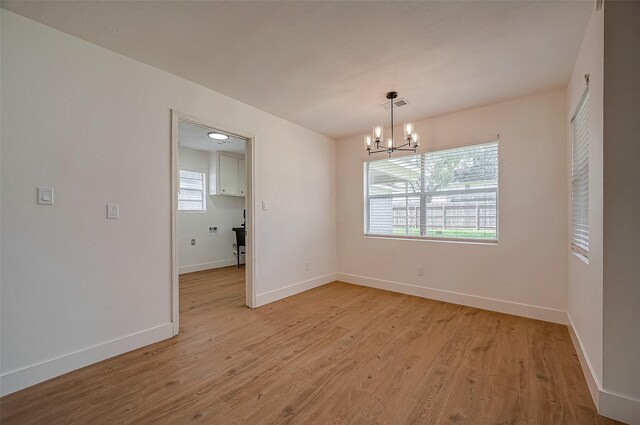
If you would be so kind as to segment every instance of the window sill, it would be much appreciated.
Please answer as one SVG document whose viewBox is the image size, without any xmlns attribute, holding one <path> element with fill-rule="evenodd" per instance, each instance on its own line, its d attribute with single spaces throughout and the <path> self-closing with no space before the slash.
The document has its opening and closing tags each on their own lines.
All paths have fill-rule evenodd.
<svg viewBox="0 0 640 425">
<path fill-rule="evenodd" d="M 402 236 L 384 235 L 368 234 L 364 234 L 365 238 L 378 239 L 404 240 L 419 241 L 431 242 L 450 243 L 456 243 L 478 245 L 498 245 L 498 240 L 490 239 L 475 239 L 453 238 L 428 237 L 416 236 Z"/>
</svg>

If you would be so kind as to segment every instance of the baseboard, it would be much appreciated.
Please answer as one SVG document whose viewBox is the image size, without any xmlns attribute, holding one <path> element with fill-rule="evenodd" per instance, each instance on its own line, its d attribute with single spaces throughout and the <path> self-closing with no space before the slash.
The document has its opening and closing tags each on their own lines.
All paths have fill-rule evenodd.
<svg viewBox="0 0 640 425">
<path fill-rule="evenodd" d="M 0 396 L 6 395 L 66 373 L 106 359 L 168 338 L 173 337 L 173 323 L 167 323 L 162 325 L 132 334 L 71 353 L 36 364 L 2 374 L 0 378 Z"/>
<path fill-rule="evenodd" d="M 601 415 L 632 425 L 640 425 L 640 400 L 631 398 L 623 395 L 617 394 L 607 390 L 601 390 L 599 397 L 600 404 L 599 402 L 598 410 Z"/>
<path fill-rule="evenodd" d="M 568 317 L 569 322 L 568 326 L 571 338 L 579 358 L 583 373 L 596 408 L 601 415 L 632 425 L 640 425 L 640 400 L 635 399 L 604 389 L 600 381 L 594 371 L 590 361 L 585 351 L 580 337 L 575 330 L 573 322 L 570 313 Z"/>
<path fill-rule="evenodd" d="M 544 307 L 478 296 L 409 284 L 372 278 L 352 274 L 338 273 L 337 280 L 348 283 L 417 296 L 436 300 L 504 313 L 561 324 L 567 324 L 567 316 L 565 311 Z"/>
<path fill-rule="evenodd" d="M 179 268 L 179 274 L 182 274 L 194 272 L 206 270 L 237 265 L 236 258 L 233 259 L 223 260 L 205 263 L 191 265 L 181 266 Z M 240 264 L 245 264 L 242 260 Z"/>
<path fill-rule="evenodd" d="M 256 295 L 256 307 L 262 306 L 305 291 L 336 281 L 336 274 L 332 273 L 329 274 L 301 282 L 281 288 L 264 293 Z"/>
<path fill-rule="evenodd" d="M 587 355 L 580 337 L 576 332 L 572 319 L 570 314 L 567 314 L 568 320 L 568 327 L 571 338 L 582 368 L 583 374 L 587 383 L 589 390 L 595 405 L 597 408 L 599 405 L 599 401 L 601 389 L 602 387 L 598 378 Z"/>
</svg>

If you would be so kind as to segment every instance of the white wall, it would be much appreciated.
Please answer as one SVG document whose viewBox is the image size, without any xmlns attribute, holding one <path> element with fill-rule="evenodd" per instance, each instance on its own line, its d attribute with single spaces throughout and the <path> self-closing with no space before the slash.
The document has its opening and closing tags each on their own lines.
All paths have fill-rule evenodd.
<svg viewBox="0 0 640 425">
<path fill-rule="evenodd" d="M 338 205 L 338 276 L 343 280 L 460 303 L 560 322 L 565 322 L 567 263 L 567 226 L 566 151 L 565 90 L 558 90 L 417 122 L 416 127 L 422 138 L 422 151 L 499 133 L 499 244 L 478 244 L 372 238 L 363 236 L 363 162 L 369 159 L 363 147 L 361 135 L 337 141 Z M 417 266 L 424 266 L 424 276 L 417 276 Z M 396 116 L 401 120 L 401 109 Z"/>
<path fill-rule="evenodd" d="M 245 198 L 234 196 L 207 196 L 206 212 L 179 211 L 177 215 L 177 243 L 180 273 L 185 273 L 238 264 L 232 250 L 237 238 L 231 228 L 240 226 L 243 222 L 243 211 L 245 207 Z M 178 168 L 194 171 L 204 171 L 207 175 L 207 185 L 209 170 L 209 152 L 179 147 L 178 152 Z M 210 236 L 209 229 L 212 225 L 218 227 L 218 232 Z M 196 239 L 196 245 L 191 245 L 191 239 Z M 244 263 L 244 254 L 240 260 Z"/>
<path fill-rule="evenodd" d="M 586 88 L 584 74 L 590 74 L 589 99 L 589 244 L 588 261 L 572 252 L 569 239 L 566 244 L 568 259 L 568 290 L 567 311 L 580 347 L 586 360 L 582 368 L 591 371 L 586 376 L 597 405 L 598 394 L 593 385 L 600 386 L 602 381 L 602 321 L 603 307 L 602 303 L 603 219 L 603 182 L 602 178 L 603 168 L 602 158 L 603 146 L 603 12 L 594 12 L 589 22 L 567 89 L 567 108 L 564 115 L 567 123 L 567 167 L 568 171 L 566 179 L 567 190 L 570 194 L 571 180 L 571 154 L 572 136 L 569 123 Z M 567 199 L 567 225 L 570 226 L 570 195 Z"/>
<path fill-rule="evenodd" d="M 2 139 L 1 170 L 2 211 L 1 272 L 1 390 L 4 394 L 47 378 L 171 335 L 170 214 L 170 110 L 175 109 L 227 129 L 255 135 L 255 194 L 257 202 L 267 200 L 269 209 L 255 211 L 255 286 L 260 304 L 333 280 L 336 268 L 335 185 L 335 143 L 330 139 L 185 80 L 114 53 L 6 11 L 2 9 L 1 40 Z M 55 206 L 38 206 L 35 202 L 36 185 L 49 185 L 55 187 Z M 105 220 L 106 201 L 120 202 L 120 220 Z M 311 261 L 311 271 L 305 271 L 305 261 Z"/>
<path fill-rule="evenodd" d="M 640 424 L 640 259 L 638 244 L 640 237 L 640 80 L 640 2 L 606 2 L 604 21 L 604 179 L 603 300 L 604 304 L 603 331 L 603 386 L 605 391 L 615 397 L 605 397 L 601 406 L 605 413 L 616 413 L 621 420 L 634 424 Z"/>
</svg>

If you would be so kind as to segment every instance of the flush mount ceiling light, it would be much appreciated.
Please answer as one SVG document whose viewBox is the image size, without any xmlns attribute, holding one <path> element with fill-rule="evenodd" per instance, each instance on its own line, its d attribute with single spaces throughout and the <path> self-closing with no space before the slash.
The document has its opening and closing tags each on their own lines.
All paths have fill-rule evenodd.
<svg viewBox="0 0 640 425">
<path fill-rule="evenodd" d="M 394 100 L 398 96 L 397 92 L 393 91 L 387 93 L 386 98 L 389 99 L 391 115 L 391 137 L 386 140 L 382 147 L 380 145 L 384 138 L 383 125 L 375 125 L 373 128 L 373 134 L 368 134 L 364 135 L 364 140 L 365 148 L 370 155 L 373 153 L 388 153 L 389 158 L 394 151 L 409 151 L 416 152 L 417 148 L 420 144 L 419 136 L 415 131 L 415 127 L 413 122 L 405 122 L 403 126 L 404 132 L 403 143 L 398 146 L 394 145 L 394 118 L 393 114 Z M 375 150 L 372 149 L 375 142 Z"/>
<path fill-rule="evenodd" d="M 227 135 L 215 132 L 209 132 L 208 135 L 209 138 L 217 140 L 227 140 L 230 138 Z"/>
</svg>

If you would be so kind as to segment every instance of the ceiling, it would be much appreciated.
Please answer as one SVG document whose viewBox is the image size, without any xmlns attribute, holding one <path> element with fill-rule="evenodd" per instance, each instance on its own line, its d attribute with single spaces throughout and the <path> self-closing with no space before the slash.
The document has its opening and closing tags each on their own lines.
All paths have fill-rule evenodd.
<svg viewBox="0 0 640 425">
<path fill-rule="evenodd" d="M 203 1 L 3 1 L 3 7 L 32 19 L 200 84 L 253 106 L 334 138 L 370 131 L 373 124 L 378 122 L 388 125 L 388 112 L 381 108 L 387 91 L 396 90 L 411 103 L 397 111 L 397 120 L 419 119 L 465 109 L 546 90 L 566 87 L 594 3 L 586 1 L 457 1 L 422 2 L 304 1 L 291 2 Z"/>
<path fill-rule="evenodd" d="M 184 122 L 179 122 L 178 127 L 178 144 L 183 147 L 193 149 L 207 151 L 218 151 L 231 152 L 244 155 L 245 151 L 245 139 L 237 137 L 227 133 L 220 132 L 228 135 L 229 139 L 224 141 L 211 139 L 207 134 L 212 131 L 218 132 L 220 131 Z"/>
</svg>

